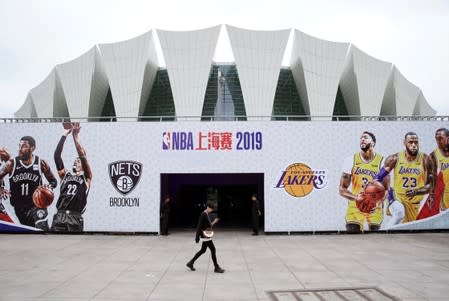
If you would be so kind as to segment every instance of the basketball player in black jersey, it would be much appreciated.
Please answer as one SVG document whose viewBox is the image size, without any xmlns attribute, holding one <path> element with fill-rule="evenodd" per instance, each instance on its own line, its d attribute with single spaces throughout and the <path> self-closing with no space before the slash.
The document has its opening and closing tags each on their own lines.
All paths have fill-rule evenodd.
<svg viewBox="0 0 449 301">
<path fill-rule="evenodd" d="M 82 214 L 87 203 L 87 196 L 91 186 L 92 176 L 91 168 L 86 157 L 86 153 L 80 142 L 79 131 L 80 133 L 80 123 L 73 123 L 71 129 L 66 129 L 61 137 L 54 154 L 55 162 L 58 174 L 61 180 L 60 189 L 60 194 L 56 205 L 58 212 L 54 215 L 51 227 L 53 231 L 62 232 L 82 232 L 84 228 L 84 224 Z M 62 160 L 61 155 L 66 138 L 72 132 L 73 139 L 78 156 L 73 163 L 72 171 L 67 171 Z"/>
<path fill-rule="evenodd" d="M 36 155 L 33 154 L 36 147 L 36 143 L 34 138 L 30 136 L 25 136 L 20 139 L 19 146 L 19 153 L 17 157 L 9 159 L 0 171 L 0 182 L 7 174 L 9 176 L 10 204 L 14 207 L 15 213 L 21 224 L 45 230 L 49 230 L 48 223 L 48 213 L 46 208 L 37 208 L 34 204 L 32 198 L 33 193 L 39 185 L 43 185 L 42 176 L 43 173 L 48 182 L 48 188 L 53 189 L 57 186 L 57 181 L 52 172 L 48 163 Z"/>
</svg>

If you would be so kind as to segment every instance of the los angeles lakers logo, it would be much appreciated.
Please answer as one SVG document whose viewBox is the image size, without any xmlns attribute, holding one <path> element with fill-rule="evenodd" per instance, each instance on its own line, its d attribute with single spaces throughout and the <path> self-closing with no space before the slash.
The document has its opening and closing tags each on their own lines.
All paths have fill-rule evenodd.
<svg viewBox="0 0 449 301">
<path fill-rule="evenodd" d="M 281 174 L 280 178 L 278 179 L 277 184 L 274 188 L 282 188 L 289 194 L 294 197 L 302 197 L 306 196 L 311 193 L 315 189 L 321 189 L 325 187 L 326 183 L 326 172 L 323 170 L 315 170 L 311 168 L 307 165 L 303 163 L 293 163 L 286 168 Z"/>
</svg>

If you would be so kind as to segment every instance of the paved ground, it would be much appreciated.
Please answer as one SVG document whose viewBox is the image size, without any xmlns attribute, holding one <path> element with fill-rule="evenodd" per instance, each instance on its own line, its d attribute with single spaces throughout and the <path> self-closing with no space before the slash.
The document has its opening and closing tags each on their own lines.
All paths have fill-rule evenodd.
<svg viewBox="0 0 449 301">
<path fill-rule="evenodd" d="M 201 246 L 194 243 L 193 230 L 174 233 L 167 237 L 151 235 L 0 235 L 0 300 L 78 301 L 97 300 L 271 300 L 266 291 L 367 287 L 375 287 L 402 300 L 449 300 L 449 233 L 425 233 L 346 235 L 262 235 L 254 237 L 243 231 L 217 231 L 214 240 L 220 265 L 227 270 L 224 274 L 214 274 L 209 251 L 197 261 L 195 273 L 186 269 L 185 264 Z"/>
</svg>

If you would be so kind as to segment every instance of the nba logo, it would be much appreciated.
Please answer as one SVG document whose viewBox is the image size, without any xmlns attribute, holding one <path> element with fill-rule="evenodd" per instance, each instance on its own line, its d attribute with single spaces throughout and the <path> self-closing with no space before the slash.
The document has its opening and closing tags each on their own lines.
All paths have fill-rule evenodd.
<svg viewBox="0 0 449 301">
<path fill-rule="evenodd" d="M 169 150 L 170 148 L 170 132 L 163 132 L 163 136 L 162 147 L 163 150 Z"/>
</svg>

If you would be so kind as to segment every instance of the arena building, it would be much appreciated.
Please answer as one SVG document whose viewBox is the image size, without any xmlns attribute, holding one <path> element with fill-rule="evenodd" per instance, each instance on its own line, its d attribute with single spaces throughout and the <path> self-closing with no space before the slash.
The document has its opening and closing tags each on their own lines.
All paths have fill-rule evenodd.
<svg viewBox="0 0 449 301">
<path fill-rule="evenodd" d="M 257 31 L 222 25 L 195 31 L 153 30 L 127 41 L 96 45 L 80 57 L 56 66 L 42 83 L 31 90 L 13 122 L 0 123 L 2 138 L 0 149 L 0 196 L 5 199 L 0 205 L 0 231 L 125 232 L 145 232 L 160 233 L 161 224 L 179 228 L 194 227 L 207 201 L 216 201 L 220 227 L 250 228 L 256 211 L 252 209 L 252 195 L 256 194 L 260 202 L 260 228 L 267 232 L 353 231 L 375 231 L 449 229 L 449 131 L 446 117 L 437 116 L 420 89 L 408 81 L 392 63 L 380 61 L 351 44 L 321 40 L 297 30 Z M 400 168 L 389 166 L 390 175 L 376 191 L 374 200 L 363 198 L 371 207 L 357 207 L 359 197 L 378 174 L 389 156 L 398 160 Z M 220 34 L 227 35 L 235 62 L 214 61 Z M 434 175 L 435 183 L 430 181 L 426 157 L 432 153 L 439 159 Z M 163 203 L 171 199 L 169 222 L 163 218 Z M 54 190 L 45 194 L 41 184 L 50 184 Z M 286 54 L 290 55 L 291 66 L 283 66 Z M 413 198 L 404 197 L 408 192 Z"/>
<path fill-rule="evenodd" d="M 94 120 L 99 117 L 129 118 L 139 120 L 166 120 L 187 118 L 193 120 L 219 120 L 228 119 L 245 120 L 265 118 L 276 120 L 290 118 L 294 120 L 327 119 L 348 116 L 433 116 L 436 112 L 428 103 L 420 89 L 407 80 L 393 63 L 381 61 L 362 51 L 353 44 L 327 41 L 306 34 L 298 30 L 255 31 L 225 25 L 193 31 L 169 31 L 156 29 L 129 40 L 115 43 L 95 45 L 87 52 L 74 60 L 55 66 L 44 81 L 30 91 L 23 105 L 14 115 L 18 118 L 48 118 L 55 117 L 90 118 Z M 235 61 L 231 63 L 213 62 L 219 34 L 227 34 Z M 291 37 L 290 66 L 281 66 L 286 51 L 289 37 Z M 159 62 L 157 49 L 160 45 L 165 67 Z"/>
</svg>

